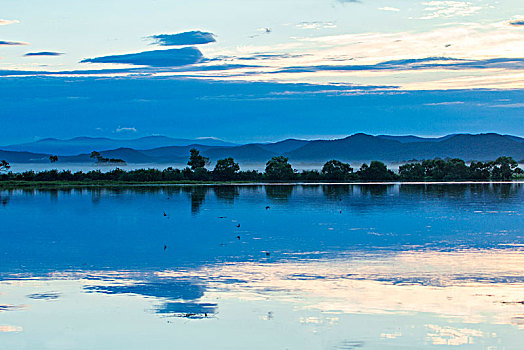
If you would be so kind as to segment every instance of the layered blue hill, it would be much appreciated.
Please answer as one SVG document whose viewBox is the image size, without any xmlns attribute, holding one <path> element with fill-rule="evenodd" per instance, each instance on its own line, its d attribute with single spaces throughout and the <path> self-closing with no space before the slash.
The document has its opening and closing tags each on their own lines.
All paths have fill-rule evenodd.
<svg viewBox="0 0 524 350">
<path fill-rule="evenodd" d="M 143 150 L 169 146 L 186 146 L 196 144 L 211 146 L 234 146 L 234 144 L 212 138 L 190 139 L 180 139 L 163 136 L 149 136 L 135 139 L 116 139 L 88 137 L 79 137 L 63 140 L 52 138 L 48 138 L 28 143 L 0 146 L 0 150 L 19 151 L 64 155 L 76 155 L 84 153 L 89 153 L 93 151 L 100 151 L 113 150 L 119 148 L 131 148 L 137 150 Z"/>
<path fill-rule="evenodd" d="M 196 148 L 213 162 L 221 158 L 232 157 L 237 161 L 262 163 L 277 155 L 283 155 L 289 158 L 291 162 L 321 163 L 333 159 L 351 162 L 378 160 L 386 162 L 395 162 L 438 158 L 460 158 L 466 160 L 493 160 L 502 155 L 510 156 L 519 161 L 524 160 L 524 139 L 516 136 L 495 134 L 456 134 L 438 138 L 425 138 L 414 136 L 393 136 L 383 135 L 375 136 L 359 133 L 344 138 L 332 140 L 300 140 L 292 139 L 271 143 L 256 143 L 241 145 L 236 145 L 213 139 L 207 139 L 208 143 L 195 143 L 195 140 L 186 140 L 189 144 L 180 145 L 180 139 L 172 139 L 158 136 L 132 140 L 122 140 L 79 138 L 57 142 L 48 139 L 29 144 L 4 147 L 0 147 L 0 159 L 4 159 L 11 163 L 47 163 L 51 154 L 58 155 L 60 163 L 90 163 L 95 161 L 89 157 L 91 151 L 99 151 L 104 157 L 122 159 L 129 163 L 144 163 L 159 164 L 173 163 L 180 164 L 186 162 L 191 148 Z M 51 149 L 58 150 L 64 146 L 72 142 L 72 148 L 59 152 L 47 152 Z M 150 148 L 153 143 L 166 143 L 171 141 L 173 144 Z M 118 146 L 103 150 L 101 144 Z M 136 147 L 124 146 L 132 142 Z M 90 146 L 86 146 L 88 141 L 94 143 Z M 81 152 L 73 153 L 80 148 Z M 59 148 L 54 149 L 51 144 Z"/>
</svg>

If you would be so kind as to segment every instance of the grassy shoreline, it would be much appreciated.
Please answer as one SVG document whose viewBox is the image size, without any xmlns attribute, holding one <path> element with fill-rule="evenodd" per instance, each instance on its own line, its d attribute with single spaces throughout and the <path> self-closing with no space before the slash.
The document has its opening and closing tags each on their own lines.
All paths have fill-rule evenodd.
<svg viewBox="0 0 524 350">
<path fill-rule="evenodd" d="M 524 183 L 524 178 L 517 178 L 507 181 L 491 181 L 481 180 L 477 181 L 467 180 L 441 181 L 428 180 L 426 181 L 400 181 L 396 180 L 386 181 L 371 181 L 367 182 L 359 181 L 345 182 L 323 181 L 313 181 L 309 182 L 301 181 L 279 181 L 275 182 L 263 181 L 164 181 L 143 182 L 129 181 L 110 181 L 106 180 L 94 181 L 0 181 L 0 189 L 47 188 L 67 188 L 120 187 L 142 187 L 187 186 L 222 186 L 245 185 L 362 185 L 385 184 L 482 184 L 497 184 Z"/>
<path fill-rule="evenodd" d="M 518 164 L 510 157 L 501 156 L 494 161 L 484 162 L 472 162 L 469 166 L 462 159 L 438 159 L 410 162 L 400 166 L 397 173 L 390 169 L 381 161 L 372 161 L 369 165 L 365 163 L 356 171 L 349 164 L 336 160 L 327 161 L 321 170 L 304 170 L 300 172 L 293 168 L 286 157 L 281 156 L 275 157 L 268 161 L 264 172 L 253 170 L 241 170 L 238 164 L 230 157 L 219 161 L 212 171 L 205 168 L 207 158 L 199 155 L 197 150 L 192 149 L 188 168 L 181 169 L 167 168 L 163 170 L 151 168 L 126 171 L 118 168 L 107 172 L 96 170 L 74 172 L 67 170 L 26 171 L 22 173 L 9 172 L 10 166 L 6 161 L 0 161 L 0 188 L 100 187 L 202 185 L 221 185 L 282 183 L 289 184 L 312 183 L 366 183 L 379 182 L 396 183 L 400 181 L 410 182 L 464 182 L 471 181 L 475 182 L 499 180 L 510 181 L 524 175 L 524 170 L 518 168 Z"/>
<path fill-rule="evenodd" d="M 122 187 L 145 186 L 172 186 L 181 185 L 179 186 L 188 185 L 216 185 L 239 184 L 253 183 L 254 182 L 240 181 L 160 181 L 154 181 L 150 182 L 144 181 L 120 181 L 101 180 L 97 181 L 0 181 L 0 189 L 7 188 L 20 188 L 33 187 L 37 188 L 44 187 Z"/>
</svg>

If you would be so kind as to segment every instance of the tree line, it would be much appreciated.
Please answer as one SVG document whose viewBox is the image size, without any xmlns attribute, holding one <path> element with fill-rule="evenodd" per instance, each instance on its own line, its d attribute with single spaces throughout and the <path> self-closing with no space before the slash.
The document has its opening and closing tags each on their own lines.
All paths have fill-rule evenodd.
<svg viewBox="0 0 524 350">
<path fill-rule="evenodd" d="M 325 163 L 321 170 L 294 170 L 287 157 L 279 156 L 274 157 L 267 162 L 264 173 L 254 170 L 242 171 L 238 163 L 230 157 L 217 161 L 213 170 L 208 170 L 209 159 L 200 154 L 199 150 L 191 149 L 187 168 L 177 169 L 170 167 L 163 170 L 153 169 L 142 169 L 126 171 L 118 168 L 107 172 L 103 172 L 99 170 L 72 172 L 68 170 L 50 170 L 38 172 L 30 171 L 18 173 L 9 172 L 10 166 L 6 161 L 0 161 L 0 181 L 102 181 L 147 182 L 195 181 L 298 181 L 311 182 L 315 181 L 340 182 L 373 181 L 419 181 L 510 180 L 524 174 L 523 170 L 518 167 L 518 163 L 510 157 L 499 157 L 495 161 L 483 162 L 472 162 L 468 165 L 463 159 L 438 159 L 409 162 L 400 166 L 398 172 L 391 171 L 383 162 L 377 161 L 362 164 L 358 170 L 353 169 L 350 164 L 335 160 L 331 160 Z"/>
</svg>

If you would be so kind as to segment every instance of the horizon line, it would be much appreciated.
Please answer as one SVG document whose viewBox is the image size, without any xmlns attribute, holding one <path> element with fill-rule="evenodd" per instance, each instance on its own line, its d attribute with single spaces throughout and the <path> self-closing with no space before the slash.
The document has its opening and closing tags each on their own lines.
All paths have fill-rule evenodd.
<svg viewBox="0 0 524 350">
<path fill-rule="evenodd" d="M 524 138 L 524 135 L 511 134 L 492 131 L 487 131 L 483 132 L 457 132 L 446 134 L 431 135 L 403 134 L 392 134 L 378 133 L 376 134 L 364 132 L 355 132 L 350 134 L 332 135 L 324 135 L 312 136 L 309 138 L 291 136 L 277 139 L 260 141 L 240 141 L 230 140 L 223 138 L 211 136 L 195 137 L 172 136 L 159 134 L 153 134 L 128 138 L 122 138 L 106 136 L 96 136 L 80 135 L 67 138 L 49 137 L 44 137 L 27 141 L 20 141 L 17 143 L 12 143 L 2 146 L 12 146 L 22 144 L 38 142 L 46 140 L 71 141 L 81 138 L 98 139 L 102 139 L 120 141 L 132 141 L 146 138 L 161 137 L 179 140 L 196 141 L 208 140 L 219 141 L 239 145 L 266 143 L 275 143 L 289 140 L 308 141 L 315 141 L 322 140 L 326 141 L 333 140 L 338 140 L 358 135 L 365 135 L 375 137 L 415 137 L 425 139 L 436 139 L 446 137 L 461 135 L 471 135 L 471 136 L 492 134 L 502 136 L 508 136 Z"/>
</svg>

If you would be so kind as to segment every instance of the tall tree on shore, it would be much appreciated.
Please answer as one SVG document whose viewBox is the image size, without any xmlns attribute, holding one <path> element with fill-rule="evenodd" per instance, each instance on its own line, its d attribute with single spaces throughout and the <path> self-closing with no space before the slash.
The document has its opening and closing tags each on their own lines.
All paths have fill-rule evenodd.
<svg viewBox="0 0 524 350">
<path fill-rule="evenodd" d="M 0 172 L 7 172 L 11 167 L 9 163 L 5 160 L 1 160 L 0 163 Z"/>
<path fill-rule="evenodd" d="M 268 179 L 273 180 L 291 180 L 295 175 L 291 165 L 288 161 L 288 158 L 281 156 L 277 156 L 269 160 L 266 164 L 265 172 Z"/>
<path fill-rule="evenodd" d="M 502 156 L 496 159 L 492 164 L 493 165 L 492 172 L 492 178 L 495 179 L 508 180 L 512 179 L 514 173 L 520 173 L 514 170 L 518 169 L 518 163 L 511 157 Z"/>
<path fill-rule="evenodd" d="M 336 160 L 330 160 L 323 165 L 322 172 L 326 179 L 333 180 L 347 180 L 353 172 L 353 168 L 348 163 L 344 163 L 340 161 Z"/>
<path fill-rule="evenodd" d="M 382 181 L 393 180 L 396 178 L 396 174 L 389 170 L 385 164 L 379 161 L 372 161 L 369 166 L 365 162 L 357 173 L 361 180 L 370 181 Z"/>
<path fill-rule="evenodd" d="M 202 156 L 198 150 L 194 148 L 190 150 L 190 158 L 187 164 L 188 165 L 190 166 L 192 170 L 194 170 L 198 168 L 204 168 L 207 163 L 208 165 L 209 159 L 209 158 Z"/>
<path fill-rule="evenodd" d="M 90 155 L 90 158 L 97 159 L 95 160 L 100 161 L 101 158 L 103 158 L 99 152 L 97 151 L 92 151 Z"/>
<path fill-rule="evenodd" d="M 224 159 L 218 160 L 215 167 L 213 171 L 213 175 L 218 179 L 223 180 L 232 180 L 240 169 L 239 163 L 236 163 L 232 157 L 229 157 Z"/>
<path fill-rule="evenodd" d="M 417 162 L 413 162 L 411 163 L 404 164 L 400 166 L 399 167 L 399 175 L 400 179 L 405 180 L 417 180 L 421 181 L 424 180 L 425 176 L 425 169 L 423 165 L 421 163 Z"/>
<path fill-rule="evenodd" d="M 50 162 L 53 163 L 57 162 L 58 160 L 58 156 L 54 155 L 51 155 L 49 158 Z"/>
</svg>

